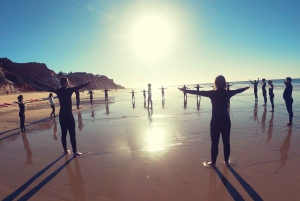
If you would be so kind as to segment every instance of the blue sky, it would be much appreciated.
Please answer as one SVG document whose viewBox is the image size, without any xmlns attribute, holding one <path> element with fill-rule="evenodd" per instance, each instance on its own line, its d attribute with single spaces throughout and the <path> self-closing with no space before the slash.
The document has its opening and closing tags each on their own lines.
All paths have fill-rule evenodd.
<svg viewBox="0 0 300 201">
<path fill-rule="evenodd" d="M 290 76 L 300 78 L 300 1 L 258 1 L 254 0 L 198 1 L 188 0 L 158 1 L 133 1 L 122 0 L 118 1 L 88 0 L 1 0 L 0 27 L 0 57 L 7 57 L 13 61 L 21 63 L 32 62 L 46 63 L 48 67 L 56 72 L 88 72 L 107 76 L 125 87 L 143 87 L 150 83 L 160 86 L 167 86 L 181 84 L 212 82 L 217 75 L 221 74 L 225 76 L 228 81 L 236 81 L 261 78 L 272 79 Z"/>
</svg>

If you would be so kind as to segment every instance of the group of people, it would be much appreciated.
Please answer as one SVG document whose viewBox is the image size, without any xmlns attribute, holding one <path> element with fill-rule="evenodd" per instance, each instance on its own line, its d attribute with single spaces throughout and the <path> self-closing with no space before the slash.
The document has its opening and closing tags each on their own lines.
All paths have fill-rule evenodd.
<svg viewBox="0 0 300 201">
<path fill-rule="evenodd" d="M 224 148 L 224 161 L 226 165 L 229 165 L 229 158 L 231 149 L 230 146 L 230 138 L 231 122 L 228 110 L 228 103 L 233 96 L 250 88 L 251 87 L 246 87 L 234 90 L 229 90 L 229 87 L 224 76 L 220 75 L 215 78 L 213 90 L 207 91 L 200 91 L 200 85 L 195 86 L 196 90 L 188 90 L 188 87 L 178 88 L 184 93 L 185 99 L 187 93 L 211 98 L 212 108 L 212 116 L 210 125 L 211 147 L 211 162 L 202 163 L 207 167 L 215 167 L 216 161 L 218 154 L 218 147 L 220 136 L 221 134 Z M 49 95 L 50 104 L 53 100 L 53 93 L 57 94 L 60 103 L 59 120 L 61 127 L 61 139 L 63 148 L 65 154 L 69 154 L 70 150 L 67 149 L 66 140 L 67 132 L 69 132 L 74 157 L 80 156 L 82 154 L 77 151 L 76 140 L 75 121 L 72 112 L 72 102 L 71 97 L 73 93 L 86 86 L 90 85 L 93 81 L 74 87 L 69 87 L 69 81 L 65 76 L 60 79 L 61 88 L 53 90 L 46 90 L 52 93 Z M 286 86 L 283 95 L 289 115 L 289 121 L 288 126 L 292 126 L 292 120 L 293 116 L 292 107 L 293 100 L 292 93 L 293 88 L 291 83 L 292 79 L 288 76 L 284 83 Z M 25 131 L 25 127 L 24 123 L 25 119 L 25 108 L 23 102 L 23 97 L 21 94 L 18 98 L 20 110 L 19 117 L 20 115 L 20 127 L 22 131 Z M 148 92 L 148 109 L 152 108 L 152 100 L 151 85 L 149 82 L 148 87 L 148 91 L 143 90 L 144 100 L 146 102 L 146 92 Z M 257 86 L 259 79 L 253 82 L 249 81 L 254 84 L 254 88 L 255 100 L 257 100 Z M 268 81 L 272 92 L 268 95 L 273 94 L 271 102 L 272 102 L 274 97 L 272 81 Z M 264 99 L 266 98 L 265 86 L 262 86 Z M 51 106 L 53 110 L 51 114 L 55 116 L 55 109 Z M 164 97 L 164 89 L 162 86 L 162 96 Z M 263 85 L 265 84 L 265 79 L 262 79 Z M 272 109 L 274 112 L 274 107 L 272 103 Z M 132 95 L 134 98 L 134 92 L 132 91 Z M 266 106 L 266 99 L 265 104 Z"/>
<path fill-rule="evenodd" d="M 293 92 L 292 79 L 289 77 L 287 77 L 284 82 L 285 86 L 286 86 L 284 90 L 283 96 L 289 116 L 289 122 L 285 125 L 290 126 L 292 125 L 293 116 L 292 103 L 293 105 L 292 90 Z M 270 101 L 271 102 L 272 110 L 269 112 L 274 112 L 274 94 L 273 90 L 274 88 L 273 84 L 271 80 L 268 80 L 269 90 L 268 89 Z M 267 95 L 266 84 L 266 80 L 264 77 L 262 80 L 262 93 L 264 101 L 264 106 L 268 105 L 267 104 Z M 259 77 L 258 80 L 254 80 L 253 82 L 250 80 L 249 79 L 250 83 L 254 85 L 254 89 L 255 101 L 259 100 L 258 99 L 257 93 L 258 89 Z"/>
</svg>

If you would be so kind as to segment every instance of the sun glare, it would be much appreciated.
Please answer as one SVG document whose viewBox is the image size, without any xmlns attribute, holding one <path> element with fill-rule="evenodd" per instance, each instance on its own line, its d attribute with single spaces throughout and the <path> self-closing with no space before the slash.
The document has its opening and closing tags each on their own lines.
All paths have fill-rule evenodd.
<svg viewBox="0 0 300 201">
<path fill-rule="evenodd" d="M 148 59 L 153 60 L 164 56 L 170 51 L 174 38 L 171 24 L 165 19 L 160 17 L 152 16 L 146 16 L 136 21 L 133 28 L 131 36 L 131 40 L 134 50 L 140 55 Z"/>
</svg>

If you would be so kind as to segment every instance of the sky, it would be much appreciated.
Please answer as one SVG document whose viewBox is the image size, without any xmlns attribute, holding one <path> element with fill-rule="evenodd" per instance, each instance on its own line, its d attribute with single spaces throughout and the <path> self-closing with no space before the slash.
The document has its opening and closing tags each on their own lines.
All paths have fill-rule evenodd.
<svg viewBox="0 0 300 201">
<path fill-rule="evenodd" d="M 288 77 L 300 78 L 300 1 L 292 0 L 208 0 L 106 0 L 0 0 L 0 57 L 6 57 L 14 62 L 21 63 L 33 62 L 44 63 L 55 72 L 83 72 L 104 75 L 112 79 L 118 84 L 127 87 L 147 87 L 148 83 L 159 86 L 168 86 L 199 83 L 212 83 L 217 75 L 224 75 L 227 81 L 240 81 L 259 78 L 276 79 Z"/>
</svg>

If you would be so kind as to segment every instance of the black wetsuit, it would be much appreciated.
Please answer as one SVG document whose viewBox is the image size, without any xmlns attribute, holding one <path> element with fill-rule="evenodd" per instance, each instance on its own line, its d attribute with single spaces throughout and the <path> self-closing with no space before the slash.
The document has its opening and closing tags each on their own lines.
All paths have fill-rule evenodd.
<svg viewBox="0 0 300 201">
<path fill-rule="evenodd" d="M 89 91 L 90 97 L 90 104 L 93 105 L 93 92 L 91 91 Z"/>
<path fill-rule="evenodd" d="M 264 100 L 264 104 L 268 103 L 267 102 L 267 97 L 266 92 L 267 94 L 266 89 L 266 83 L 263 83 L 262 86 L 262 91 Z"/>
<path fill-rule="evenodd" d="M 257 86 L 259 82 L 259 79 L 258 82 L 253 82 L 249 81 L 254 85 L 254 89 L 255 99 L 257 99 L 258 98 L 257 93 L 258 89 Z"/>
<path fill-rule="evenodd" d="M 108 101 L 108 91 L 110 91 L 106 89 L 104 90 L 105 94 L 105 101 Z"/>
<path fill-rule="evenodd" d="M 272 106 L 272 110 L 274 110 L 274 97 L 273 88 L 273 84 L 270 84 L 269 90 L 269 94 L 270 100 Z"/>
<path fill-rule="evenodd" d="M 199 92 L 191 90 L 185 92 L 193 94 L 198 94 L 202 96 L 208 97 L 211 99 L 212 107 L 212 116 L 210 124 L 210 132 L 212 144 L 211 149 L 211 156 L 212 164 L 216 163 L 218 152 L 218 148 L 220 133 L 222 134 L 222 138 L 224 149 L 224 160 L 227 161 L 229 160 L 230 152 L 230 138 L 231 122 L 229 114 L 227 108 L 229 100 L 231 97 L 246 90 L 248 88 L 243 88 L 235 90 L 228 90 L 222 89 L 214 91 L 199 91 Z"/>
<path fill-rule="evenodd" d="M 76 139 L 75 122 L 74 117 L 72 113 L 72 101 L 71 97 L 74 92 L 80 89 L 89 85 L 91 83 L 87 83 L 75 87 L 69 88 L 62 88 L 55 90 L 46 90 L 57 94 L 60 104 L 59 118 L 61 129 L 61 139 L 63 148 L 66 152 L 67 148 L 66 139 L 67 133 L 69 130 L 70 139 L 72 147 L 74 153 L 77 152 Z"/>
<path fill-rule="evenodd" d="M 79 110 L 80 100 L 80 96 L 79 91 L 75 91 L 76 99 L 77 110 L 78 108 Z"/>
<path fill-rule="evenodd" d="M 20 109 L 19 113 L 20 121 L 20 127 L 22 132 L 26 131 L 25 126 L 25 104 L 24 106 L 23 102 L 18 102 L 19 107 Z"/>
<path fill-rule="evenodd" d="M 288 83 L 285 83 L 286 86 L 283 94 L 283 98 L 285 101 L 286 107 L 289 114 L 289 122 L 292 122 L 293 118 L 293 112 L 292 107 L 293 101 L 292 94 L 293 88 L 292 84 Z"/>
</svg>

